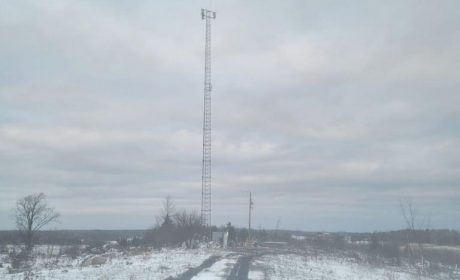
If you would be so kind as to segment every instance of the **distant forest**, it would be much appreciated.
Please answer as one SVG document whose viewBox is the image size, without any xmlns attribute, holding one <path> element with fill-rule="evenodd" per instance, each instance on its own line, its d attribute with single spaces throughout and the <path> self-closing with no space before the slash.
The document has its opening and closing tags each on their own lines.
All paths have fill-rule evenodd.
<svg viewBox="0 0 460 280">
<path fill-rule="evenodd" d="M 287 242 L 292 241 L 292 236 L 304 236 L 306 240 L 314 243 L 320 239 L 341 240 L 347 240 L 351 242 L 370 241 L 376 238 L 381 241 L 390 241 L 398 243 L 406 243 L 409 235 L 407 230 L 392 231 L 388 232 L 358 233 L 339 232 L 335 233 L 294 231 L 288 230 L 260 230 L 253 230 L 254 237 L 260 242 L 271 241 L 283 241 Z M 37 244 L 75 245 L 80 244 L 87 244 L 104 243 L 108 241 L 115 241 L 128 238 L 132 240 L 137 240 L 138 243 L 142 243 L 144 238 L 149 230 L 53 230 L 51 231 L 39 231 L 37 234 Z M 460 232 L 452 230 L 419 230 L 417 233 L 418 242 L 429 244 L 455 246 L 460 246 Z M 7 231 L 0 231 L 0 244 L 22 244 L 21 235 L 15 230 L 9 230 Z M 237 229 L 237 231 L 244 231 L 244 229 Z"/>
</svg>

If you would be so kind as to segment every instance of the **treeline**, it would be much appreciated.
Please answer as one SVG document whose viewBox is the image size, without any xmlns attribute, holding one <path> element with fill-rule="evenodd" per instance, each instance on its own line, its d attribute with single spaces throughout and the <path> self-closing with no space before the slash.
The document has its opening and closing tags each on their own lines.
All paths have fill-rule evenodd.
<svg viewBox="0 0 460 280">
<path fill-rule="evenodd" d="M 278 241 L 293 242 L 292 236 L 305 236 L 307 240 L 328 243 L 342 244 L 349 240 L 353 243 L 365 242 L 369 243 L 377 241 L 382 242 L 390 242 L 398 244 L 404 244 L 408 242 L 415 243 L 420 242 L 426 244 L 430 244 L 444 246 L 460 246 L 460 232 L 452 230 L 427 230 L 417 231 L 417 235 L 409 234 L 409 230 L 403 230 L 386 232 L 364 233 L 332 233 L 308 232 L 285 230 L 276 230 L 256 229 L 252 231 L 252 235 L 255 240 L 260 242 L 269 241 Z M 129 243 L 133 241 L 143 243 L 154 242 L 154 234 L 161 234 L 160 227 L 156 226 L 147 230 L 49 230 L 36 232 L 36 244 L 77 245 L 93 243 L 104 243 L 110 241 L 118 241 L 126 239 Z M 214 225 L 210 231 L 229 231 L 229 240 L 238 244 L 247 240 L 248 236 L 248 229 L 235 227 L 230 223 L 229 224 L 218 227 Z M 19 231 L 15 230 L 0 231 L 0 244 L 21 244 L 23 240 Z M 416 235 L 418 239 L 411 240 Z"/>
<path fill-rule="evenodd" d="M 403 230 L 384 232 L 364 233 L 355 233 L 349 234 L 353 242 L 365 240 L 370 241 L 373 239 L 377 239 L 382 242 L 391 242 L 399 244 L 409 243 L 420 243 L 437 245 L 446 246 L 460 246 L 460 232 L 453 230 L 435 230 L 431 229 L 421 230 L 411 230 L 407 229 Z"/>
<path fill-rule="evenodd" d="M 94 243 L 104 243 L 108 241 L 117 241 L 121 239 L 128 239 L 143 238 L 147 230 L 47 230 L 45 231 L 37 231 L 35 238 L 36 244 L 74 245 L 78 245 Z M 0 231 L 0 244 L 12 244 L 17 245 L 23 243 L 23 239 L 21 236 L 21 232 L 16 230 L 12 230 L 8 231 Z"/>
</svg>

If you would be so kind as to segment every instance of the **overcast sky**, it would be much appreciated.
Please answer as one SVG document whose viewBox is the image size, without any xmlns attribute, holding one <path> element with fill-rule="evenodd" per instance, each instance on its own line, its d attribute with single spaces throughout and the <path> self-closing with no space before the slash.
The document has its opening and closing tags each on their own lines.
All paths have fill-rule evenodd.
<svg viewBox="0 0 460 280">
<path fill-rule="evenodd" d="M 398 229 L 404 226 L 399 207 L 399 201 L 409 199 L 433 228 L 460 228 L 460 3 L 456 1 L 233 1 L 215 0 L 213 4 L 218 14 L 213 29 L 213 223 L 220 225 L 228 221 L 240 226 L 246 225 L 248 192 L 253 192 L 255 202 L 254 223 L 256 227 L 274 228 L 279 218 L 281 229 L 365 231 Z M 178 208 L 200 209 L 204 46 L 204 26 L 199 9 L 210 1 L 115 1 L 1 0 L 0 9 L 0 229 L 14 229 L 12 213 L 16 200 L 30 193 L 45 192 L 49 202 L 62 214 L 61 223 L 51 227 L 66 229 L 143 229 L 151 226 L 165 196 L 172 195 Z"/>
</svg>

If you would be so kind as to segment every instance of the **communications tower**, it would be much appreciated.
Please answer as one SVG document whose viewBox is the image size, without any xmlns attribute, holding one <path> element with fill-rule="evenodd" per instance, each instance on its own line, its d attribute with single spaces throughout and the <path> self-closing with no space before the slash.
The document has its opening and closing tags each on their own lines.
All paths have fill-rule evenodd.
<svg viewBox="0 0 460 280">
<path fill-rule="evenodd" d="M 201 213 L 201 221 L 203 226 L 210 227 L 211 225 L 211 93 L 212 89 L 211 76 L 211 20 L 216 19 L 216 12 L 205 9 L 201 9 L 201 15 L 206 24 L 205 43 L 205 61 L 204 84 L 204 106 L 203 129 L 203 145 L 202 168 L 202 190 Z"/>
</svg>

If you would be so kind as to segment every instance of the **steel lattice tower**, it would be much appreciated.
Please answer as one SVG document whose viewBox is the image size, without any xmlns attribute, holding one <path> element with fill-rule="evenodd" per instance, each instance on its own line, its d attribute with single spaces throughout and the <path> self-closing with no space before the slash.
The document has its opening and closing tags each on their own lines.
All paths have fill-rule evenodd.
<svg viewBox="0 0 460 280">
<path fill-rule="evenodd" d="M 216 13 L 210 10 L 202 9 L 201 12 L 202 19 L 205 20 L 206 26 L 205 60 L 204 87 L 204 106 L 203 129 L 203 147 L 202 170 L 202 190 L 201 213 L 201 219 L 202 225 L 209 227 L 211 224 L 211 93 L 212 89 L 211 78 L 211 20 L 216 18 Z"/>
</svg>

